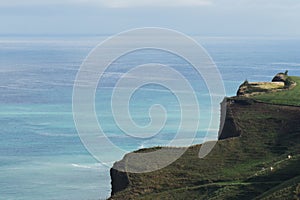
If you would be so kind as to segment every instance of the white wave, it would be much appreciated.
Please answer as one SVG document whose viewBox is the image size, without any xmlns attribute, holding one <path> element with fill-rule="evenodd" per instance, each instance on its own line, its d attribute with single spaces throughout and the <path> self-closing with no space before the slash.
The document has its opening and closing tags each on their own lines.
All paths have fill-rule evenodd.
<svg viewBox="0 0 300 200">
<path fill-rule="evenodd" d="M 137 148 L 140 149 L 144 149 L 146 147 L 144 146 L 146 145 L 142 144 Z"/>
<path fill-rule="evenodd" d="M 75 164 L 71 164 L 72 166 L 78 168 L 91 169 L 91 166 L 83 165 Z"/>
<path fill-rule="evenodd" d="M 32 126 L 48 126 L 52 124 L 48 122 L 42 122 L 40 123 L 27 123 L 27 125 Z M 30 112 L 30 109 L 25 109 L 28 111 L 29 110 Z"/>
<path fill-rule="evenodd" d="M 103 165 L 99 163 L 89 164 L 80 164 L 72 163 L 71 166 L 76 168 L 87 169 L 99 169 L 103 168 Z"/>
<path fill-rule="evenodd" d="M 107 167 L 112 167 L 115 162 L 116 161 L 113 161 L 109 162 L 101 162 L 103 166 L 107 166 L 105 167 L 109 166 Z"/>
<path fill-rule="evenodd" d="M 70 134 L 58 133 L 54 133 L 40 132 L 35 133 L 42 136 L 55 137 L 78 137 L 78 135 L 76 134 Z"/>
</svg>

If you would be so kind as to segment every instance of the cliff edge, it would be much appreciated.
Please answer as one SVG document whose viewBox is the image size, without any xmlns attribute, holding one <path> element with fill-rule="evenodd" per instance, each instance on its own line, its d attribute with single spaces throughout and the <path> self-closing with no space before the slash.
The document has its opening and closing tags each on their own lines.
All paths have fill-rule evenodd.
<svg viewBox="0 0 300 200">
<path fill-rule="evenodd" d="M 190 146 L 182 157 L 167 167 L 151 173 L 137 174 L 121 172 L 111 168 L 112 190 L 112 195 L 109 199 L 256 199 L 287 199 L 300 198 L 300 108 L 299 83 L 292 90 L 258 95 L 250 98 L 242 96 L 227 98 L 225 102 L 227 109 L 224 127 L 219 137 L 219 141 L 209 155 L 202 159 L 197 158 L 201 145 Z M 292 77 L 293 81 L 300 83 L 300 77 Z M 124 159 L 114 165 L 126 165 Z M 288 92 L 290 97 L 286 99 L 286 94 L 279 94 Z"/>
</svg>

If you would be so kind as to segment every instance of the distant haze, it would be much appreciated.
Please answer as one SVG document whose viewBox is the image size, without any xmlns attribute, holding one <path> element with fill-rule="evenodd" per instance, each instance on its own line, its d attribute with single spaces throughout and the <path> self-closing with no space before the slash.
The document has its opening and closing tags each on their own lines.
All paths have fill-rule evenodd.
<svg viewBox="0 0 300 200">
<path fill-rule="evenodd" d="M 162 27 L 174 29 L 189 34 L 197 34 L 205 36 L 269 36 L 300 37 L 300 28 L 299 24 L 300 14 L 300 1 L 294 0 L 186 0 L 30 0 L 26 1 L 22 0 L 0 0 L 0 24 L 1 22 L 0 34 L 4 35 L 17 34 L 19 35 L 26 34 L 113 34 L 128 29 L 140 27 Z"/>
</svg>

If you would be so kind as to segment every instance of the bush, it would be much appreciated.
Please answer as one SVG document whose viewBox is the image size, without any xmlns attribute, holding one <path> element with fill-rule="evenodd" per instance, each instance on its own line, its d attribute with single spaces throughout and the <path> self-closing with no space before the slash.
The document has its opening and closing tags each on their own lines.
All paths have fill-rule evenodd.
<svg viewBox="0 0 300 200">
<path fill-rule="evenodd" d="M 294 83 L 290 77 L 288 77 L 285 81 L 285 88 L 288 88 Z"/>
</svg>

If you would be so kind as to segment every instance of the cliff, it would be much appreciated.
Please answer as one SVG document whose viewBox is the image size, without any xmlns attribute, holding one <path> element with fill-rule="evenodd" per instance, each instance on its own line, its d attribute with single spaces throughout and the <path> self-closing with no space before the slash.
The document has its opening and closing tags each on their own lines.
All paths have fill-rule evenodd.
<svg viewBox="0 0 300 200">
<path fill-rule="evenodd" d="M 110 171 L 111 180 L 112 190 L 111 194 L 113 195 L 125 189 L 129 186 L 129 181 L 128 176 L 126 172 L 119 171 L 113 168 L 111 168 Z M 115 164 L 116 166 L 116 163 Z"/>
<path fill-rule="evenodd" d="M 282 91 L 289 90 L 296 86 L 296 82 L 292 80 L 292 78 L 287 75 L 287 70 L 286 73 L 279 73 L 275 75 L 271 82 L 248 82 L 247 80 L 242 84 L 240 86 L 237 92 L 237 96 L 247 96 L 247 97 L 261 94 L 278 92 Z"/>
<path fill-rule="evenodd" d="M 149 173 L 137 174 L 120 172 L 111 168 L 112 188 L 112 195 L 110 199 L 255 199 L 290 199 L 295 198 L 299 195 L 300 185 L 300 107 L 297 106 L 300 100 L 300 96 L 295 97 L 289 96 L 292 98 L 298 98 L 298 101 L 294 100 L 290 102 L 286 99 L 280 99 L 281 105 L 272 103 L 273 99 L 269 101 L 261 101 L 267 97 L 265 96 L 253 98 L 239 97 L 227 98 L 225 102 L 227 109 L 225 116 L 225 123 L 216 145 L 209 155 L 202 159 L 197 158 L 201 145 L 196 145 L 188 148 L 182 157 L 164 169 Z M 126 165 L 124 159 L 114 164 L 119 165 Z M 297 94 L 298 84 L 290 94 Z M 300 82 L 300 78 L 293 79 Z"/>
</svg>

